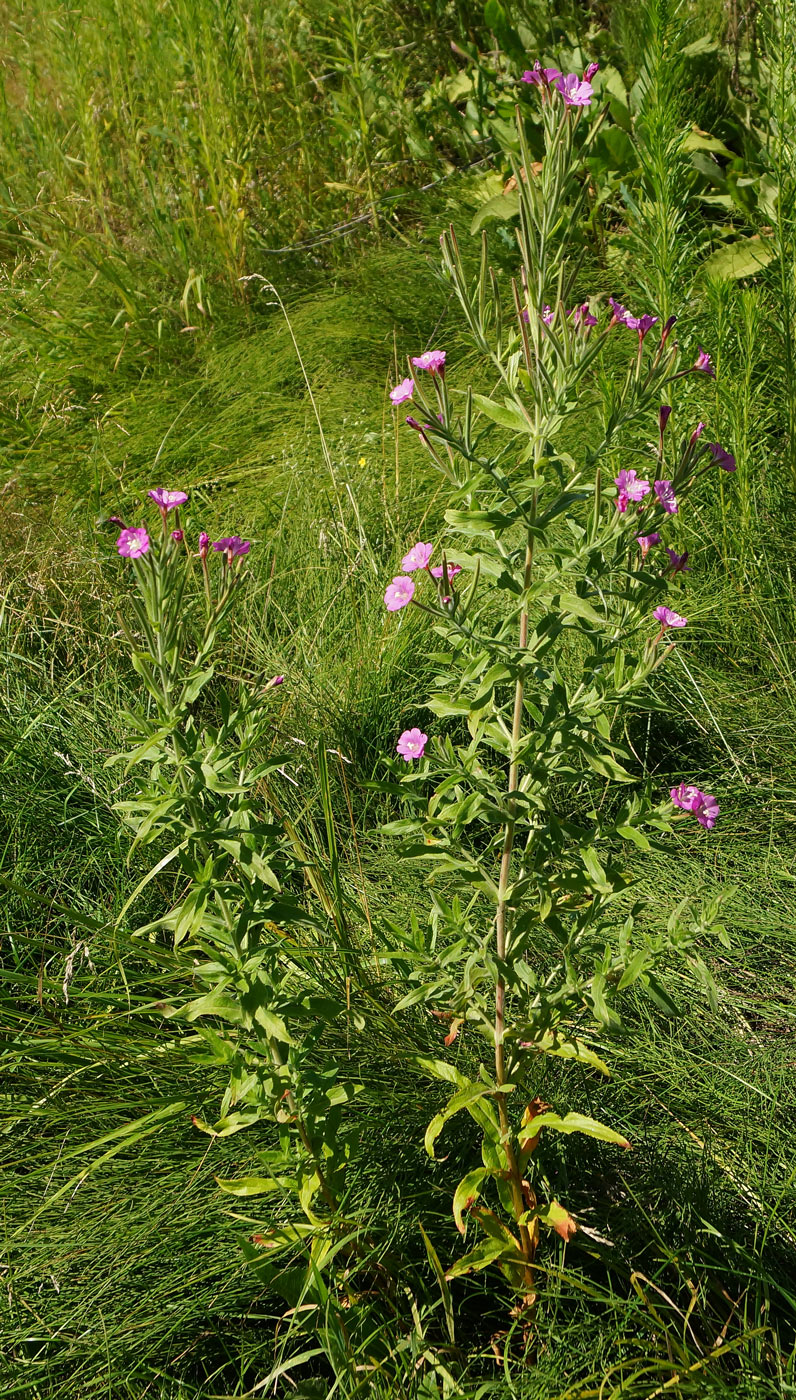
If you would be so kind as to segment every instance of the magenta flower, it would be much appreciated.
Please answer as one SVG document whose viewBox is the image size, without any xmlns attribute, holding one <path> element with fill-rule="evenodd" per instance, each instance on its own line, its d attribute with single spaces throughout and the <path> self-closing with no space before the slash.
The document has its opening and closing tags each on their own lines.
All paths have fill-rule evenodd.
<svg viewBox="0 0 796 1400">
<path fill-rule="evenodd" d="M 671 481 L 666 480 L 654 481 L 654 490 L 659 502 L 663 507 L 667 514 L 673 514 L 678 512 L 678 507 Z"/>
<path fill-rule="evenodd" d="M 660 623 L 662 633 L 668 629 L 679 629 L 684 628 L 687 624 L 687 619 L 665 606 L 661 605 L 654 610 L 653 615 L 654 619 Z"/>
<path fill-rule="evenodd" d="M 184 531 L 180 529 L 176 529 L 171 532 L 171 538 L 176 542 L 182 542 L 184 538 Z"/>
<path fill-rule="evenodd" d="M 649 481 L 637 479 L 637 474 L 635 469 L 626 470 L 622 469 L 614 480 L 618 489 L 617 508 L 622 514 L 626 511 L 629 502 L 640 502 L 650 491 Z"/>
<path fill-rule="evenodd" d="M 553 84 L 561 93 L 567 106 L 584 107 L 590 105 L 593 94 L 592 84 L 585 78 L 579 78 L 577 74 L 568 74 L 554 80 Z"/>
<path fill-rule="evenodd" d="M 429 543 L 417 542 L 403 558 L 401 564 L 402 569 L 407 573 L 427 568 L 430 559 L 433 552 L 433 545 Z"/>
<path fill-rule="evenodd" d="M 397 611 L 408 605 L 412 598 L 415 590 L 415 584 L 413 580 L 406 577 L 396 576 L 388 586 L 384 595 L 384 600 L 388 611 Z"/>
<path fill-rule="evenodd" d="M 574 308 L 569 314 L 573 314 L 574 318 L 574 324 L 577 326 L 591 327 L 597 324 L 597 317 L 590 312 L 588 301 L 584 303 Z"/>
<path fill-rule="evenodd" d="M 403 732 L 398 739 L 396 746 L 397 753 L 407 762 L 423 756 L 426 743 L 428 742 L 428 736 L 415 726 L 414 728 Z"/>
<path fill-rule="evenodd" d="M 163 511 L 168 511 L 185 503 L 188 499 L 187 493 L 179 490 L 170 490 L 163 488 L 155 488 L 147 493 Z"/>
<path fill-rule="evenodd" d="M 547 86 L 556 80 L 562 77 L 561 71 L 556 68 L 542 68 L 538 60 L 537 60 L 532 70 L 526 70 L 522 75 L 522 81 L 531 84 L 542 86 Z"/>
<path fill-rule="evenodd" d="M 595 62 L 592 62 L 587 65 L 583 76 L 585 82 L 590 82 L 599 69 L 599 63 Z"/>
<path fill-rule="evenodd" d="M 729 472 L 735 472 L 737 464 L 734 455 L 728 452 L 717 443 L 707 443 L 706 446 L 715 461 L 722 470 Z"/>
<path fill-rule="evenodd" d="M 198 542 L 199 548 L 199 555 L 202 560 L 206 559 L 210 543 L 209 536 L 205 531 L 200 531 Z"/>
<path fill-rule="evenodd" d="M 462 566 L 448 561 L 447 564 L 447 572 L 449 580 L 453 579 L 461 570 Z M 433 567 L 430 571 L 431 575 L 436 579 L 443 579 L 443 565 Z"/>
<path fill-rule="evenodd" d="M 672 411 L 671 406 L 665 405 L 661 405 L 659 409 L 659 435 L 661 451 L 662 451 L 664 433 L 670 416 Z"/>
<path fill-rule="evenodd" d="M 681 556 L 672 548 L 666 546 L 666 552 L 670 560 L 669 571 L 673 576 L 681 572 L 686 572 L 690 571 L 690 566 L 686 565 L 689 554 L 687 549 Z"/>
<path fill-rule="evenodd" d="M 638 329 L 640 341 L 642 341 L 652 326 L 658 322 L 659 318 L 649 314 L 645 314 L 637 318 L 632 318 L 635 322 L 635 328 Z"/>
<path fill-rule="evenodd" d="M 122 530 L 116 542 L 119 555 L 126 558 L 137 559 L 147 553 L 150 547 L 150 540 L 147 531 L 143 526 L 139 528 L 126 528 Z"/>
<path fill-rule="evenodd" d="M 226 537 L 212 543 L 212 548 L 218 552 L 224 552 L 228 559 L 248 554 L 251 546 L 250 541 L 245 541 L 236 535 L 231 537 Z"/>
<path fill-rule="evenodd" d="M 411 377 L 407 377 L 391 391 L 389 396 L 393 405 L 397 406 L 412 399 L 415 387 L 414 381 Z"/>
<path fill-rule="evenodd" d="M 621 324 L 631 328 L 636 328 L 637 324 L 637 318 L 633 317 L 627 309 L 613 297 L 609 297 L 608 300 L 613 314 L 612 323 Z"/>
<path fill-rule="evenodd" d="M 660 542 L 660 533 L 654 532 L 648 535 L 638 535 L 636 538 L 641 549 L 642 561 L 645 559 L 650 549 Z"/>
<path fill-rule="evenodd" d="M 697 786 L 681 783 L 679 786 L 670 790 L 670 796 L 674 806 L 682 810 L 695 814 L 701 825 L 707 829 L 712 829 L 721 810 L 714 795 L 703 793 Z"/>
<path fill-rule="evenodd" d="M 715 377 L 715 369 L 712 364 L 710 354 L 700 346 L 698 349 L 698 355 L 692 367 L 692 370 L 706 373 L 710 377 Z"/>
<path fill-rule="evenodd" d="M 446 358 L 446 352 L 439 350 L 423 352 L 420 356 L 412 359 L 412 364 L 419 369 L 427 371 L 432 374 L 444 374 L 444 370 Z"/>
<path fill-rule="evenodd" d="M 715 823 L 720 811 L 720 808 L 715 796 L 701 792 L 701 803 L 699 809 L 696 811 L 697 819 L 704 828 L 710 830 L 714 827 Z"/>
<path fill-rule="evenodd" d="M 700 421 L 690 437 L 689 446 L 694 446 L 695 444 L 701 436 L 706 426 L 704 422 Z"/>
<path fill-rule="evenodd" d="M 541 315 L 541 319 L 546 325 L 550 325 L 555 318 L 555 313 L 549 305 L 544 305 Z"/>
<path fill-rule="evenodd" d="M 264 689 L 270 689 L 275 688 L 283 684 L 285 678 L 284 675 L 275 675 L 266 683 Z"/>
</svg>

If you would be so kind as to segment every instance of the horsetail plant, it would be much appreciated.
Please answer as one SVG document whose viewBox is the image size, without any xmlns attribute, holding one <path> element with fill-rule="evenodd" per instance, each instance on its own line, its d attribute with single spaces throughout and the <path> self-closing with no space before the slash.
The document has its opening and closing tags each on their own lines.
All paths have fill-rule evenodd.
<svg viewBox="0 0 796 1400">
<path fill-rule="evenodd" d="M 484 1236 L 448 1270 L 448 1279 L 497 1263 L 527 1308 L 534 1300 L 534 1263 L 542 1225 L 570 1240 L 578 1222 L 550 1191 L 537 1149 L 542 1133 L 582 1133 L 621 1148 L 631 1146 L 620 1131 L 580 1112 L 559 1113 L 542 1101 L 535 1087 L 541 1055 L 558 1057 L 605 1076 L 609 1069 L 592 1042 L 619 1023 L 613 996 L 636 982 L 668 1010 L 672 1005 L 654 970 L 659 955 L 681 954 L 712 994 L 712 981 L 695 945 L 722 930 L 717 903 L 695 912 L 685 903 L 672 914 L 665 934 L 646 933 L 624 852 L 659 850 L 678 810 L 712 829 L 719 804 L 688 780 L 664 796 L 636 765 L 626 730 L 636 709 L 651 706 L 650 680 L 687 631 L 688 618 L 669 605 L 675 576 L 687 568 L 671 534 L 698 475 L 735 461 L 694 434 L 673 445 L 668 425 L 670 387 L 682 374 L 714 372 L 706 350 L 691 367 L 679 368 L 672 316 L 655 335 L 656 315 L 634 315 L 613 298 L 605 311 L 575 296 L 578 211 L 586 197 L 592 64 L 582 79 L 537 67 L 525 76 L 540 100 L 546 152 L 534 166 L 518 110 L 519 273 L 507 291 L 490 265 L 484 237 L 479 275 L 469 280 L 452 228 L 442 239 L 442 268 L 497 387 L 488 395 L 452 388 L 444 352 L 425 352 L 391 396 L 394 405 L 412 404 L 407 419 L 450 484 L 449 540 L 439 554 L 430 541 L 414 543 L 384 595 L 388 611 L 419 608 L 441 640 L 437 683 L 426 707 L 441 725 L 431 739 L 417 725 L 401 734 L 387 787 L 409 810 L 389 827 L 406 855 L 432 864 L 432 900 L 427 929 L 415 921 L 392 956 L 409 984 L 399 1007 L 422 1004 L 450 1022 L 446 1046 L 477 1033 L 494 1061 L 470 1078 L 449 1059 L 421 1059 L 424 1071 L 454 1086 L 453 1096 L 425 1132 L 429 1155 L 449 1118 L 466 1110 L 481 1130 L 481 1162 L 466 1173 L 452 1199 L 455 1224 L 464 1235 L 473 1219 Z M 569 421 L 588 414 L 592 444 L 579 462 L 566 449 Z M 620 375 L 604 368 L 606 354 L 627 360 Z M 654 426 L 655 442 L 637 441 Z"/>
</svg>

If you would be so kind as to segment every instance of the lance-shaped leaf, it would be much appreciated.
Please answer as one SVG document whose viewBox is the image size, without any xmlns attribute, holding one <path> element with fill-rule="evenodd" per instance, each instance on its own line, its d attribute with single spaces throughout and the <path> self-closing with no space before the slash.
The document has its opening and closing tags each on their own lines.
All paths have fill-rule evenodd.
<svg viewBox="0 0 796 1400">
<path fill-rule="evenodd" d="M 627 1139 L 613 1129 L 595 1119 L 577 1112 L 571 1112 L 562 1117 L 551 1110 L 533 1117 L 533 1129 L 536 1134 L 544 1127 L 566 1134 L 579 1132 L 594 1138 L 629 1149 L 631 1145 Z"/>
<path fill-rule="evenodd" d="M 480 1271 L 499 1259 L 511 1257 L 513 1261 L 522 1262 L 522 1257 L 514 1249 L 501 1240 L 489 1238 L 482 1241 L 472 1250 L 451 1266 L 446 1273 L 446 1279 L 449 1281 L 462 1276 L 472 1271 Z"/>
<path fill-rule="evenodd" d="M 464 1214 L 470 1210 L 478 1198 L 483 1182 L 492 1175 L 492 1170 L 486 1166 L 469 1171 L 462 1179 L 457 1186 L 453 1200 L 453 1215 L 458 1230 L 463 1234 L 465 1233 Z"/>
<path fill-rule="evenodd" d="M 529 1225 L 536 1220 L 554 1230 L 567 1242 L 574 1236 L 578 1229 L 578 1224 L 574 1217 L 557 1201 L 552 1201 L 546 1205 L 527 1212 L 521 1218 L 521 1223 Z"/>
<path fill-rule="evenodd" d="M 222 1191 L 233 1196 L 246 1198 L 272 1193 L 279 1190 L 295 1190 L 297 1184 L 295 1178 L 287 1177 L 276 1177 L 268 1178 L 252 1176 L 250 1177 L 231 1179 L 215 1178 L 217 1184 Z"/>
<path fill-rule="evenodd" d="M 466 1109 L 480 1122 L 485 1105 L 480 1102 L 487 1096 L 491 1096 L 496 1092 L 492 1086 L 471 1082 L 454 1094 L 443 1111 L 435 1116 L 428 1125 L 425 1136 L 425 1147 L 430 1157 L 434 1158 L 434 1145 L 446 1122 L 459 1112 Z M 482 1111 L 479 1115 L 474 1111 L 477 1104 Z M 490 1114 L 496 1124 L 497 1120 L 492 1109 Z"/>
<path fill-rule="evenodd" d="M 580 1039 L 575 1037 L 571 1038 L 553 1030 L 548 1030 L 536 1038 L 521 1041 L 521 1048 L 530 1050 L 560 1058 L 576 1060 L 580 1063 L 593 1067 L 609 1078 L 610 1072 L 607 1065 L 596 1053 Z"/>
</svg>

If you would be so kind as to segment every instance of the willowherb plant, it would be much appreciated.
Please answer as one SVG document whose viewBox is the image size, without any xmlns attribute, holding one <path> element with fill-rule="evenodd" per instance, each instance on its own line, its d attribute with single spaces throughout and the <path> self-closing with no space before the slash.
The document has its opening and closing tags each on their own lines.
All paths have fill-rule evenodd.
<svg viewBox="0 0 796 1400">
<path fill-rule="evenodd" d="M 307 861 L 294 827 L 283 815 L 271 787 L 272 776 L 287 760 L 273 748 L 273 698 L 284 677 L 275 676 L 256 694 L 242 683 L 232 695 L 218 673 L 221 639 L 240 590 L 249 542 L 235 535 L 212 542 L 204 531 L 192 555 L 176 514 L 187 501 L 186 492 L 157 489 L 149 492 L 160 512 L 162 528 L 154 540 L 145 526 L 122 527 L 116 549 L 130 564 L 136 585 L 129 598 L 132 623 L 119 618 L 148 703 L 126 717 L 137 739 L 130 751 L 113 759 L 140 774 L 135 795 L 116 804 L 135 833 L 132 850 L 156 843 L 164 850 L 127 902 L 120 918 L 159 872 L 179 872 L 177 899 L 163 915 L 136 931 L 141 935 L 171 934 L 188 979 L 188 993 L 178 1004 L 161 1006 L 164 1013 L 190 1022 L 204 1042 L 203 1063 L 217 1066 L 227 1078 L 219 1119 L 210 1125 L 194 1117 L 195 1126 L 213 1137 L 230 1135 L 263 1119 L 279 1124 L 279 1145 L 260 1153 L 261 1175 L 218 1183 L 233 1196 L 249 1197 L 286 1189 L 297 1195 L 303 1218 L 257 1239 L 273 1250 L 317 1237 L 320 1248 L 337 1213 L 338 1174 L 348 1147 L 339 1120 L 350 1090 L 339 1083 L 336 1060 L 317 1048 L 324 1029 L 347 1008 L 336 992 L 345 981 L 344 957 L 321 975 L 323 925 L 301 898 Z M 198 702 L 212 683 L 217 723 L 201 718 Z M 203 585 L 195 586 L 198 560 Z"/>
<path fill-rule="evenodd" d="M 588 1034 L 617 1026 L 613 995 L 638 981 L 667 1009 L 672 1005 L 655 975 L 655 958 L 672 950 L 686 957 L 711 994 L 712 981 L 694 946 L 699 937 L 727 935 L 716 923 L 718 904 L 694 914 L 684 904 L 673 913 L 665 935 L 638 937 L 642 909 L 623 855 L 628 843 L 643 852 L 660 849 L 677 808 L 710 831 L 720 811 L 716 799 L 687 780 L 663 797 L 634 767 L 624 728 L 636 707 L 650 707 L 649 680 L 688 625 L 669 593 L 690 567 L 671 532 L 696 480 L 709 469 L 734 470 L 734 459 L 716 443 L 704 444 L 701 423 L 677 445 L 671 441 L 667 387 L 683 374 L 714 374 L 709 355 L 702 349 L 693 365 L 679 369 L 672 317 L 653 336 L 657 315 L 633 315 L 612 297 L 607 315 L 589 300 L 573 304 L 576 220 L 587 189 L 584 167 L 594 64 L 580 77 L 537 66 L 523 77 L 537 89 L 543 116 L 545 160 L 533 166 L 519 113 L 519 277 L 511 283 L 510 311 L 483 241 L 480 273 L 468 281 L 453 230 L 442 237 L 442 267 L 497 388 L 490 395 L 452 391 L 445 351 L 431 350 L 411 360 L 410 373 L 391 393 L 392 404 L 413 407 L 405 422 L 419 435 L 452 490 L 446 518 L 455 545 L 436 554 L 431 542 L 413 544 L 384 595 L 388 611 L 421 608 L 442 640 L 437 683 L 426 707 L 438 719 L 450 721 L 432 740 L 417 726 L 399 736 L 392 782 L 385 784 L 410 810 L 390 827 L 408 856 L 430 862 L 439 876 L 426 929 L 416 922 L 393 954 L 410 985 L 399 1006 L 422 1004 L 451 1022 L 446 1044 L 470 1027 L 492 1048 L 494 1066 L 469 1079 L 447 1059 L 422 1060 L 425 1070 L 454 1086 L 453 1096 L 425 1133 L 429 1155 L 449 1118 L 467 1110 L 482 1132 L 481 1163 L 467 1172 L 454 1194 L 453 1215 L 462 1234 L 474 1218 L 484 1237 L 447 1271 L 449 1279 L 496 1262 L 526 1302 L 533 1300 L 534 1260 L 542 1225 L 570 1239 L 578 1222 L 548 1191 L 535 1152 L 542 1132 L 581 1133 L 628 1148 L 621 1132 L 579 1112 L 558 1113 L 538 1098 L 533 1080 L 543 1054 L 609 1073 Z M 590 444 L 578 462 L 565 447 L 571 418 L 589 414 Z M 626 370 L 615 380 L 602 367 L 604 352 L 617 339 L 630 350 Z M 637 432 L 653 422 L 656 441 L 639 448 Z M 605 473 L 618 452 L 633 464 Z"/>
</svg>

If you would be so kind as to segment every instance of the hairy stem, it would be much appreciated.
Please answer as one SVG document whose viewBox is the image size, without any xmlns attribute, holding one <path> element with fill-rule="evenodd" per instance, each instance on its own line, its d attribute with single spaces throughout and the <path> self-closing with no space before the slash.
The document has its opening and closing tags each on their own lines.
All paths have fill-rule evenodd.
<svg viewBox="0 0 796 1400">
<path fill-rule="evenodd" d="M 505 825 L 500 867 L 496 921 L 496 949 L 498 961 L 502 962 L 506 957 L 508 893 L 516 820 L 516 799 L 512 796 L 517 790 L 519 766 L 516 756 L 522 729 L 524 683 L 521 673 L 516 681 L 512 730 L 512 744 L 508 780 L 508 814 Z M 514 1151 L 504 1094 L 498 1093 L 497 1098 L 501 1129 L 509 1172 L 512 1197 L 516 1219 L 525 1211 L 521 1174 Z M 506 1083 L 505 1060 L 503 1043 L 505 1008 L 505 982 L 501 973 L 496 984 L 495 1009 L 495 1058 L 496 1081 L 499 1087 Z M 534 1244 L 527 1224 L 519 1227 L 523 1255 L 528 1263 L 528 1284 L 532 1284 L 531 1265 L 534 1253 Z M 529 533 L 527 537 L 524 571 L 524 592 L 529 588 L 533 565 L 534 537 Z M 527 646 L 528 626 L 527 606 L 523 605 L 519 630 L 519 649 L 522 653 Z"/>
</svg>

